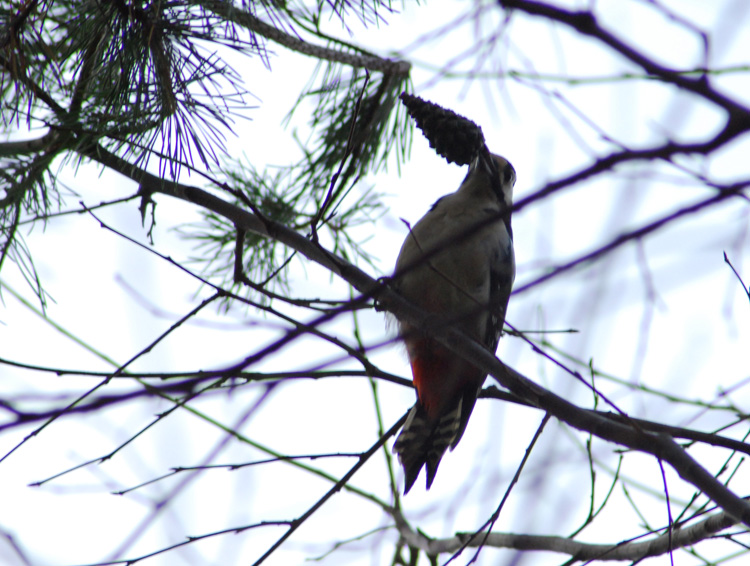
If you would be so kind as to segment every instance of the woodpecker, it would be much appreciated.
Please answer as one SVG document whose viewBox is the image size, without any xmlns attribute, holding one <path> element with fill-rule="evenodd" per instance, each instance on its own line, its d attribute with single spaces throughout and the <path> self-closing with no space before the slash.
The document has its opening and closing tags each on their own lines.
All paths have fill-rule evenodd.
<svg viewBox="0 0 750 566">
<path fill-rule="evenodd" d="M 495 353 L 501 333 L 515 273 L 515 265 L 510 215 L 516 172 L 508 160 L 485 151 L 470 164 L 469 171 L 458 190 L 437 200 L 423 218 L 409 230 L 397 260 L 394 276 L 394 287 L 403 296 L 417 306 L 435 315 L 435 324 L 450 324 Z M 410 491 L 422 468 L 426 467 L 426 489 L 431 487 L 441 460 L 447 448 L 454 449 L 462 437 L 487 373 L 436 341 L 425 336 L 405 321 L 399 321 L 399 333 L 404 341 L 411 366 L 417 399 L 393 448 L 404 470 L 405 482 L 404 495 Z"/>
</svg>

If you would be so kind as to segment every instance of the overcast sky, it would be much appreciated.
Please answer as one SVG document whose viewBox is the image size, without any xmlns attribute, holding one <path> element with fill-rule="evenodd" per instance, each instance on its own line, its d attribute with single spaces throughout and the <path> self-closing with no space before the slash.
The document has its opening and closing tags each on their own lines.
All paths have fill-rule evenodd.
<svg viewBox="0 0 750 566">
<path fill-rule="evenodd" d="M 169 403 L 130 404 L 91 416 L 57 421 L 2 462 L 0 527 L 13 535 L 37 565 L 72 565 L 103 561 L 121 547 L 126 557 L 139 556 L 196 535 L 266 520 L 297 518 L 331 483 L 282 464 L 173 477 L 120 497 L 109 494 L 167 474 L 175 466 L 245 462 L 266 457 L 187 410 L 173 414 L 102 465 L 91 465 L 35 489 L 27 485 L 109 453 L 169 407 Z M 748 282 L 748 204 L 731 201 L 679 222 L 592 265 L 511 298 L 507 321 L 523 331 L 577 329 L 576 333 L 545 335 L 556 351 L 613 376 L 597 383 L 622 409 L 635 416 L 710 431 L 733 419 L 636 392 L 616 380 L 708 402 L 747 378 L 750 313 L 746 296 L 722 259 L 724 250 Z M 477 41 L 498 31 L 502 16 L 488 10 L 479 20 L 467 16 L 466 2 L 433 2 L 389 15 L 385 24 L 365 30 L 351 19 L 352 41 L 384 56 L 397 54 L 413 63 L 414 91 L 481 124 L 490 149 L 510 160 L 517 171 L 516 200 L 528 196 L 549 181 L 583 168 L 615 147 L 602 133 L 629 147 L 647 147 L 664 139 L 699 140 L 719 127 L 722 116 L 706 105 L 650 81 L 583 81 L 579 86 L 557 81 L 474 79 L 441 75 L 438 69 L 455 60 L 454 74 L 476 71 L 476 57 L 462 54 Z M 108 231 L 87 214 L 56 218 L 23 234 L 49 297 L 46 321 L 33 312 L 39 306 L 14 264 L 5 263 L 0 311 L 0 357 L 35 365 L 105 371 L 113 368 L 96 350 L 119 365 L 131 358 L 211 293 L 171 264 Z M 712 159 L 679 158 L 676 165 L 649 163 L 628 167 L 522 210 L 513 219 L 517 265 L 516 288 L 633 228 L 709 195 L 690 171 L 728 180 L 747 177 L 749 141 L 742 137 Z M 338 379 L 284 383 L 251 412 L 263 389 L 219 393 L 195 405 L 197 409 L 257 442 L 288 454 L 362 452 L 377 440 L 372 394 L 365 379 Z M 446 455 L 430 492 L 421 477 L 402 505 L 413 524 L 435 537 L 478 528 L 497 505 L 543 415 L 536 411 L 480 400 L 459 448 Z M 567 535 L 586 517 L 590 485 L 582 435 L 551 422 L 495 530 Z M 276 47 L 269 72 L 259 61 L 235 60 L 256 100 L 227 145 L 230 156 L 246 155 L 255 165 L 288 163 L 308 125 L 304 104 L 286 128 L 282 123 L 314 68 L 315 61 Z M 389 275 L 407 230 L 402 218 L 413 225 L 437 198 L 456 189 L 466 171 L 439 158 L 417 130 L 408 162 L 361 181 L 357 192 L 376 186 L 388 210 L 374 225 L 354 229 L 377 260 L 373 276 Z M 133 371 L 189 371 L 227 367 L 280 335 L 277 321 L 236 307 L 226 314 L 210 307 L 134 364 Z M 509 34 L 501 37 L 479 71 L 501 70 L 594 79 L 636 70 L 593 43 L 537 20 L 515 15 Z M 642 2 L 599 2 L 596 7 L 601 23 L 676 69 L 703 65 L 700 39 Z M 293 565 L 328 552 L 331 542 L 354 537 L 388 523 L 380 509 L 357 496 L 341 492 L 265 563 Z M 675 2 L 684 17 L 712 34 L 711 68 L 747 64 L 750 44 L 742 2 Z M 268 527 L 219 537 L 149 560 L 143 564 L 251 564 L 285 529 Z M 591 391 L 534 353 L 522 340 L 505 336 L 497 353 L 506 363 L 581 406 L 593 407 Z M 117 174 L 86 165 L 61 167 L 60 178 L 71 190 L 63 209 L 128 195 L 135 187 Z M 158 195 L 153 248 L 183 263 L 197 252 L 173 230 L 200 219 L 194 206 Z M 661 473 L 654 459 L 630 455 L 621 471 L 653 527 L 666 524 L 667 512 L 657 495 L 663 490 Z M 359 368 L 332 347 L 308 338 L 262 361 L 256 371 L 307 369 L 322 366 Z M 2 366 L 1 397 L 40 393 L 84 391 L 98 382 L 90 377 L 61 377 Z M 639 518 L 619 489 L 607 513 L 586 532 L 585 541 L 612 542 L 642 533 Z M 389 564 L 395 533 L 358 540 L 327 558 L 322 564 Z M 347 299 L 350 289 L 319 267 L 293 263 L 294 289 L 299 296 Z M 96 212 L 110 226 L 143 243 L 148 240 L 135 203 Z M 381 387 L 384 425 L 389 428 L 415 400 L 412 390 L 383 382 Z M 614 446 L 595 440 L 592 449 L 601 479 L 598 504 L 609 487 L 618 457 Z M 389 499 L 383 457 L 377 457 L 351 483 Z M 363 311 L 359 319 L 365 344 L 375 347 L 392 337 L 381 312 Z M 371 351 L 372 360 L 385 370 L 410 378 L 402 348 L 392 345 Z M 727 94 L 750 104 L 749 75 L 731 72 L 713 79 Z M 668 469 L 670 495 L 685 502 L 693 491 Z M 5 454 L 33 429 L 0 434 L 0 454 Z M 310 464 L 340 476 L 354 463 L 349 458 Z M 352 318 L 340 318 L 325 328 L 349 341 Z M 23 564 L 7 542 L 0 541 L 0 562 Z M 506 564 L 510 555 L 487 550 L 481 563 Z M 538 554 L 523 563 L 560 564 L 561 557 Z M 746 496 L 747 475 L 742 467 L 731 485 Z M 160 514 L 151 505 L 173 492 L 178 494 Z M 690 453 L 710 463 L 718 459 L 706 449 Z M 731 400 L 745 405 L 749 399 L 742 388 Z M 341 27 L 327 21 L 327 31 L 347 37 Z M 459 20 L 436 39 L 429 34 Z M 181 180 L 202 185 L 196 175 Z"/>
</svg>

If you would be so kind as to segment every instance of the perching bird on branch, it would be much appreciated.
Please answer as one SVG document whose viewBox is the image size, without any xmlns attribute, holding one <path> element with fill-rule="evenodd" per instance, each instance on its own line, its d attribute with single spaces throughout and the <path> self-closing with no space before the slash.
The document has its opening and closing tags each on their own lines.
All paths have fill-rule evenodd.
<svg viewBox="0 0 750 566">
<path fill-rule="evenodd" d="M 471 163 L 468 174 L 456 192 L 440 198 L 417 224 L 412 227 L 400 251 L 394 276 L 395 289 L 414 304 L 435 315 L 435 324 L 446 324 L 460 330 L 494 353 L 500 337 L 515 273 L 515 267 L 510 215 L 516 174 L 511 164 L 502 157 L 489 153 L 485 147 Z M 426 466 L 426 487 L 430 489 L 442 457 L 448 447 L 455 448 L 464 433 L 486 373 L 433 339 L 426 336 L 404 321 L 399 321 L 399 332 L 405 342 L 418 399 L 393 447 L 405 471 L 405 495 L 410 490 L 422 468 Z"/>
</svg>

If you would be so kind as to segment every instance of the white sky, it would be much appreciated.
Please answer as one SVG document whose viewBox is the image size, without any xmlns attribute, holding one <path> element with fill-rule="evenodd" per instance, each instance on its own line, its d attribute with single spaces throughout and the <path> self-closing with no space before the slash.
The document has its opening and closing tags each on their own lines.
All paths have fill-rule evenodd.
<svg viewBox="0 0 750 566">
<path fill-rule="evenodd" d="M 547 336 L 555 347 L 616 377 L 687 398 L 709 400 L 747 378 L 750 307 L 721 255 L 725 250 L 748 281 L 748 206 L 738 199 L 672 225 L 644 241 L 641 250 L 631 243 L 604 261 L 511 299 L 508 321 L 524 330 L 577 328 L 578 334 Z M 185 410 L 176 412 L 104 464 L 89 466 L 36 489 L 27 485 L 109 452 L 170 406 L 166 403 L 129 404 L 105 413 L 56 422 L 0 464 L 0 525 L 27 551 L 34 565 L 82 565 L 107 559 L 151 514 L 151 504 L 171 493 L 187 473 L 118 497 L 108 494 L 167 474 L 171 467 L 197 465 L 225 438 L 221 430 Z M 498 19 L 486 17 L 478 30 L 469 22 L 437 41 L 414 43 L 424 33 L 440 28 L 466 10 L 465 2 L 432 3 L 389 16 L 389 26 L 357 31 L 353 41 L 384 55 L 410 48 L 416 94 L 450 108 L 482 125 L 490 149 L 507 157 L 518 171 L 517 200 L 557 178 L 582 168 L 611 147 L 592 128 L 558 101 L 553 103 L 571 125 L 566 129 L 550 110 L 549 100 L 527 84 L 438 78 L 434 70 L 498 27 Z M 25 235 L 46 289 L 52 294 L 48 318 L 119 364 L 132 357 L 210 293 L 174 267 L 101 228 L 93 218 L 75 215 L 59 218 Z M 621 168 L 617 176 L 585 183 L 514 216 L 518 287 L 627 230 L 711 194 L 674 167 L 655 163 Z M 542 417 L 539 412 L 480 400 L 459 448 L 445 457 L 432 490 L 425 493 L 421 477 L 402 505 L 413 525 L 436 537 L 476 529 L 496 507 Z M 234 471 L 216 470 L 199 475 L 123 553 L 132 558 L 204 533 L 269 520 L 295 519 L 330 487 L 330 483 L 279 463 Z M 363 451 L 377 439 L 372 396 L 365 380 L 339 379 L 285 383 L 239 428 L 254 441 L 289 454 Z M 602 131 L 636 149 L 658 143 L 666 135 L 679 141 L 702 139 L 716 129 L 722 117 L 704 105 L 652 82 L 612 82 L 576 86 L 547 82 Z M 590 488 L 583 435 L 550 422 L 496 527 L 498 531 L 567 535 L 585 518 Z M 374 226 L 359 229 L 380 261 L 376 276 L 389 274 L 407 230 L 399 219 L 415 223 L 436 198 L 455 189 L 466 172 L 439 159 L 416 131 L 411 156 L 398 177 L 395 167 L 362 183 L 384 192 L 389 212 Z M 225 315 L 210 308 L 134 364 L 133 371 L 186 371 L 226 367 L 278 336 L 274 321 L 237 309 Z M 278 48 L 270 73 L 257 62 L 240 63 L 249 88 L 261 101 L 228 145 L 230 155 L 246 154 L 255 164 L 293 162 L 293 128 L 280 126 L 315 63 Z M 487 67 L 582 77 L 603 77 L 636 69 L 558 25 L 551 34 L 546 21 L 514 16 L 509 43 Z M 33 365 L 106 371 L 111 367 L 49 325 L 4 289 L 0 311 L 0 356 Z M 331 542 L 357 536 L 389 522 L 377 507 L 354 495 L 340 492 L 265 563 L 296 564 L 329 551 Z M 640 2 L 598 2 L 600 22 L 677 69 L 702 65 L 699 41 Z M 736 2 L 672 2 L 684 17 L 715 36 L 710 66 L 748 64 L 747 12 Z M 285 529 L 266 527 L 236 535 L 224 535 L 142 563 L 147 564 L 251 564 Z M 712 431 L 733 418 L 642 395 L 599 377 L 597 385 L 633 416 Z M 591 394 L 515 338 L 504 337 L 498 352 L 505 362 L 570 400 L 591 407 Z M 621 472 L 652 527 L 666 524 L 667 510 L 648 490 L 662 491 L 661 474 L 654 459 L 628 454 Z M 83 391 L 97 383 L 91 378 L 59 377 L 2 366 L 1 397 Z M 182 262 L 194 252 L 171 229 L 198 219 L 193 206 L 157 196 L 156 249 Z M 89 205 L 132 192 L 134 187 L 115 174 L 86 166 L 62 171 L 62 177 Z M 613 542 L 642 533 L 640 519 L 617 488 L 610 507 L 580 538 L 591 542 Z M 726 180 L 748 176 L 748 139 L 741 138 L 710 160 L 679 158 L 679 164 Z M 355 542 L 324 559 L 323 564 L 389 564 L 395 535 L 390 531 Z M 265 360 L 254 370 L 307 369 L 342 354 L 310 338 Z M 197 403 L 195 407 L 226 425 L 234 426 L 260 393 L 246 388 Z M 296 290 L 300 296 L 346 298 L 347 287 L 316 266 L 294 266 Z M 104 221 L 142 242 L 146 237 L 135 205 L 98 211 Z M 413 402 L 413 391 L 382 383 L 384 423 L 389 428 Z M 614 446 L 595 440 L 592 448 L 598 463 L 597 504 L 601 503 L 618 461 Z M 383 457 L 378 455 L 351 482 L 388 499 Z M 712 80 L 735 100 L 750 103 L 748 74 L 729 74 Z M 362 312 L 360 322 L 366 344 L 379 344 L 387 337 L 382 313 Z M 410 372 L 399 347 L 374 352 L 371 359 L 382 368 L 407 377 Z M 265 458 L 259 451 L 231 441 L 214 463 L 241 463 Z M 3 284 L 34 301 L 14 265 L 4 265 Z M 704 448 L 690 452 L 714 472 L 729 454 Z M 667 477 L 674 502 L 685 502 L 693 492 L 670 470 Z M 0 435 L 0 454 L 6 454 L 31 428 Z M 353 460 L 311 461 L 311 465 L 341 475 Z M 511 553 L 486 550 L 480 564 L 508 564 Z M 742 467 L 730 485 L 741 495 L 748 495 L 748 474 Z M 562 557 L 537 553 L 518 563 L 560 564 Z M 0 542 L 0 563 L 23 564 L 5 541 Z M 350 341 L 351 318 L 325 327 Z M 708 556 L 722 556 L 739 548 L 710 543 L 703 548 Z M 748 396 L 742 388 L 731 400 L 747 411 Z M 292 125 L 304 131 L 307 117 L 298 112 Z M 679 552 L 675 565 L 700 563 Z"/>
</svg>

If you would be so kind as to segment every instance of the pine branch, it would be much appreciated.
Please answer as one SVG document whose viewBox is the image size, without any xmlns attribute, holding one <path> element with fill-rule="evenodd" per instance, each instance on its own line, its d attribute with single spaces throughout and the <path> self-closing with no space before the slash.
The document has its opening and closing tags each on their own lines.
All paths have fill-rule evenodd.
<svg viewBox="0 0 750 566">
<path fill-rule="evenodd" d="M 250 31 L 298 53 L 309 56 L 319 60 L 342 64 L 355 68 L 363 68 L 372 71 L 405 76 L 409 74 L 411 67 L 410 63 L 403 61 L 394 61 L 369 54 L 361 53 L 349 53 L 341 49 L 333 49 L 307 42 L 296 36 L 286 33 L 280 29 L 264 22 L 249 12 L 222 0 L 200 0 L 198 4 L 226 20 L 233 22 L 244 27 Z"/>
</svg>

